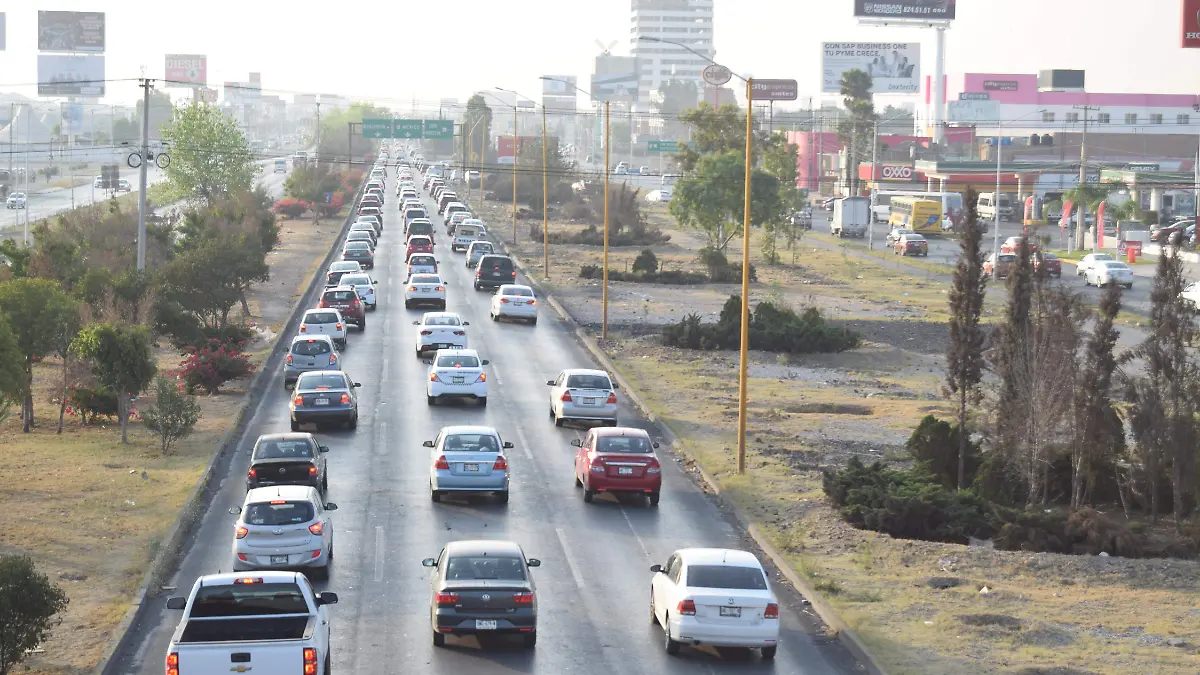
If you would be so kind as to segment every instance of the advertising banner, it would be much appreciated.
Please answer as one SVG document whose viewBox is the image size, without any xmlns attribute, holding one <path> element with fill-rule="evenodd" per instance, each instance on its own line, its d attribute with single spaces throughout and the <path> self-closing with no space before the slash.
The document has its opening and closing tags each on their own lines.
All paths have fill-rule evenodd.
<svg viewBox="0 0 1200 675">
<path fill-rule="evenodd" d="M 916 93 L 920 91 L 920 43 L 823 43 L 822 75 L 822 89 L 823 93 L 840 93 L 841 78 L 846 71 L 856 69 L 867 72 L 873 79 L 873 93 Z"/>
<path fill-rule="evenodd" d="M 638 75 L 636 72 L 611 75 L 592 75 L 591 82 L 591 97 L 602 102 L 607 100 L 628 102 L 636 100 L 637 94 Z"/>
<path fill-rule="evenodd" d="M 503 163 L 511 163 L 511 159 L 513 155 L 514 141 L 514 137 L 510 135 L 508 136 L 499 136 L 497 144 L 497 154 L 499 158 L 509 158 L 509 162 Z M 538 141 L 539 137 L 529 136 L 519 136 L 517 140 L 522 151 L 526 145 Z"/>
<path fill-rule="evenodd" d="M 1200 0 L 1182 0 L 1181 43 L 1181 48 L 1200 48 Z"/>
<path fill-rule="evenodd" d="M 1013 80 L 983 80 L 983 90 L 988 91 L 1019 91 L 1019 81 Z"/>
<path fill-rule="evenodd" d="M 50 97 L 67 96 L 103 96 L 105 92 L 104 55 L 58 55 L 38 54 L 38 95 Z"/>
<path fill-rule="evenodd" d="M 77 135 L 83 133 L 83 124 L 84 108 L 82 104 L 74 103 L 64 103 L 61 107 L 62 131 L 69 135 Z"/>
<path fill-rule="evenodd" d="M 955 10 L 956 0 L 855 0 L 854 13 L 855 18 L 884 19 L 951 20 L 955 19 Z"/>
<path fill-rule="evenodd" d="M 38 51 L 103 53 L 105 49 L 105 12 L 45 11 L 38 11 Z"/>
<path fill-rule="evenodd" d="M 544 96 L 569 96 L 573 97 L 576 95 L 577 77 L 572 75 L 554 75 L 552 76 L 546 76 L 542 79 Z"/>
<path fill-rule="evenodd" d="M 189 55 L 167 54 L 165 61 L 165 87 L 183 87 L 188 88 L 207 86 L 206 55 Z"/>
</svg>

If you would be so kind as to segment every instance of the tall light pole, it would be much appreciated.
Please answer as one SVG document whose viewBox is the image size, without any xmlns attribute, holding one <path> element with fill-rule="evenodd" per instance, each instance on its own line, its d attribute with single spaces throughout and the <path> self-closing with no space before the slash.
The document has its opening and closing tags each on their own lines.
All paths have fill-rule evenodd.
<svg viewBox="0 0 1200 675">
<path fill-rule="evenodd" d="M 548 194 L 547 129 L 546 108 L 543 102 L 542 107 L 542 167 L 543 189 L 543 258 L 544 278 L 549 280 L 548 251 Z M 505 91 L 521 98 L 518 92 L 502 88 L 496 88 L 501 91 Z M 532 101 L 531 97 L 523 97 Z"/>
<path fill-rule="evenodd" d="M 518 113 L 517 102 L 514 98 L 514 102 L 511 106 L 513 113 L 513 160 L 512 179 L 513 183 L 512 202 L 512 228 L 513 244 L 517 244 L 517 165 L 519 152 L 518 151 Z M 482 92 L 503 105 L 509 105 L 500 98 L 486 92 Z M 508 92 L 509 90 L 494 87 L 496 90 Z"/>
<path fill-rule="evenodd" d="M 464 152 L 469 156 L 471 148 L 471 140 L 476 129 L 480 123 L 484 121 L 485 117 L 482 113 L 480 117 L 465 135 L 463 140 L 465 149 Z M 469 171 L 469 162 L 464 162 L 464 174 L 466 178 L 467 188 L 467 203 L 470 204 L 471 191 Z M 482 146 L 481 151 L 482 154 Z"/>
</svg>

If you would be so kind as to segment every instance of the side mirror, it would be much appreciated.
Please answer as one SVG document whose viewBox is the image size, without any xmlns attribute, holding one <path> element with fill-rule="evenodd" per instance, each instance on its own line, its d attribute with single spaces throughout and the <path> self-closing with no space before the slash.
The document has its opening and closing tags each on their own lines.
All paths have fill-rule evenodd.
<svg viewBox="0 0 1200 675">
<path fill-rule="evenodd" d="M 610 382 L 614 390 L 620 389 L 619 385 L 615 379 L 610 378 Z"/>
<path fill-rule="evenodd" d="M 481 361 L 482 365 L 490 365 L 490 360 L 486 360 L 486 359 Z"/>
<path fill-rule="evenodd" d="M 433 363 L 431 359 L 422 359 L 422 363 L 426 365 L 432 365 Z"/>
<path fill-rule="evenodd" d="M 550 386 L 554 386 L 555 384 L 555 380 L 547 380 L 546 383 L 546 385 Z"/>
<path fill-rule="evenodd" d="M 235 506 L 228 509 L 228 513 L 233 515 L 237 515 L 241 514 L 242 510 L 241 506 Z"/>
<path fill-rule="evenodd" d="M 461 323 L 463 324 L 461 325 L 465 326 L 469 326 L 470 324 L 470 323 L 465 321 Z"/>
<path fill-rule="evenodd" d="M 531 568 L 536 567 L 540 567 L 541 563 L 540 559 L 531 558 L 527 560 L 527 566 Z"/>
<path fill-rule="evenodd" d="M 186 598 L 182 597 L 169 597 L 166 602 L 166 608 L 173 610 L 182 610 L 186 608 Z"/>
<path fill-rule="evenodd" d="M 516 446 L 511 442 L 507 442 L 507 441 L 502 444 L 503 449 L 512 449 Z"/>
<path fill-rule="evenodd" d="M 664 571 L 663 566 L 658 564 L 650 566 L 650 571 L 654 573 L 663 573 Z"/>
<path fill-rule="evenodd" d="M 424 567 L 431 568 L 437 567 L 437 560 L 434 558 L 427 558 L 422 560 L 422 564 Z"/>
<path fill-rule="evenodd" d="M 378 281 L 374 279 L 372 279 L 372 283 L 373 285 L 377 285 L 378 283 Z"/>
<path fill-rule="evenodd" d="M 362 387 L 362 384 L 358 382 L 354 382 L 353 385 L 354 388 L 358 388 Z"/>
<path fill-rule="evenodd" d="M 431 440 L 427 440 L 422 443 L 423 447 L 427 447 L 431 448 L 435 447 L 433 441 Z"/>
<path fill-rule="evenodd" d="M 581 439 L 575 438 L 577 439 L 572 439 L 571 444 L 574 447 L 582 447 L 582 443 Z"/>
<path fill-rule="evenodd" d="M 654 442 L 653 441 L 652 446 L 654 449 L 658 449 L 660 446 L 658 442 Z"/>
<path fill-rule="evenodd" d="M 315 598 L 318 605 L 330 605 L 338 603 L 339 599 L 335 592 L 326 591 L 326 592 L 316 594 Z"/>
<path fill-rule="evenodd" d="M 325 510 L 329 511 L 333 511 L 338 510 L 337 504 L 331 502 L 324 505 Z"/>
<path fill-rule="evenodd" d="M 413 321 L 411 325 L 418 326 L 420 325 L 420 321 Z"/>
<path fill-rule="evenodd" d="M 319 452 L 324 453 L 330 452 L 330 448 L 327 446 L 322 445 L 320 446 L 319 447 Z"/>
</svg>

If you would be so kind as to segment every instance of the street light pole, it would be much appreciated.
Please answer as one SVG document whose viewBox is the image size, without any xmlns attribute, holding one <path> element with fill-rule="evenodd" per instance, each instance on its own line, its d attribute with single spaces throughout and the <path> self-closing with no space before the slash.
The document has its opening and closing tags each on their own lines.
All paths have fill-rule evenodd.
<svg viewBox="0 0 1200 675">
<path fill-rule="evenodd" d="M 512 200 L 512 242 L 514 246 L 517 244 L 517 167 L 519 156 L 518 110 L 515 99 L 513 109 L 514 117 L 513 150 L 513 160 L 512 179 L 513 183 Z"/>
<path fill-rule="evenodd" d="M 603 223 L 604 227 L 603 239 L 602 292 L 602 339 L 608 339 L 608 314 L 609 266 L 609 224 L 610 156 L 611 139 L 610 134 L 611 129 L 610 118 L 610 102 L 605 99 L 605 169 Z"/>
<path fill-rule="evenodd" d="M 547 126 L 547 111 L 543 101 L 542 110 L 542 124 L 543 184 L 543 250 L 544 258 L 543 262 L 544 270 L 544 278 L 549 281 L 548 240 L 548 197 Z"/>
<path fill-rule="evenodd" d="M 872 161 L 871 171 L 873 180 L 877 186 L 871 192 L 871 210 L 868 220 L 869 224 L 868 231 L 868 248 L 873 251 L 873 237 L 875 221 L 875 209 L 878 199 L 878 182 L 882 177 L 882 172 L 878 166 L 878 145 L 879 123 L 878 119 L 874 119 L 873 128 Z"/>
<path fill-rule="evenodd" d="M 748 384 L 749 320 L 749 297 L 751 220 L 752 126 L 752 78 L 746 78 L 747 105 L 745 139 L 744 212 L 742 252 L 742 277 L 739 364 L 739 403 L 737 449 L 737 472 L 742 475 L 745 471 L 746 440 L 747 430 Z"/>
</svg>

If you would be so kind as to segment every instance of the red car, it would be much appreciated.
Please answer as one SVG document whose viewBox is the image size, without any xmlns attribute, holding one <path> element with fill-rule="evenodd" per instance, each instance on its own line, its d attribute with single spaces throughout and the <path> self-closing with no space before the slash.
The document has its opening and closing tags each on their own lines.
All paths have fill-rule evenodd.
<svg viewBox="0 0 1200 675">
<path fill-rule="evenodd" d="M 324 291 L 318 304 L 318 308 L 329 308 L 338 309 L 342 315 L 346 323 L 356 324 L 360 331 L 365 330 L 365 308 L 359 297 L 355 288 L 348 286 L 338 286 L 332 288 L 328 288 Z"/>
<path fill-rule="evenodd" d="M 434 251 L 434 245 L 432 240 L 429 236 L 415 235 L 408 238 L 405 260 L 407 262 L 412 255 L 418 253 L 425 253 L 432 254 Z"/>
<path fill-rule="evenodd" d="M 1061 266 L 1061 261 L 1055 254 L 1049 253 L 1043 253 L 1040 257 L 1036 255 L 1033 259 L 1033 267 L 1035 272 L 1039 270 L 1042 264 L 1044 263 L 1047 276 L 1061 278 L 1062 271 Z"/>
<path fill-rule="evenodd" d="M 662 482 L 662 468 L 654 453 L 659 443 L 652 442 L 645 430 L 628 427 L 600 427 L 590 429 L 585 439 L 571 441 L 577 447 L 574 470 L 576 487 L 583 487 L 583 500 L 590 503 L 597 492 L 621 492 L 642 494 L 646 495 L 651 506 L 658 506 Z"/>
</svg>

